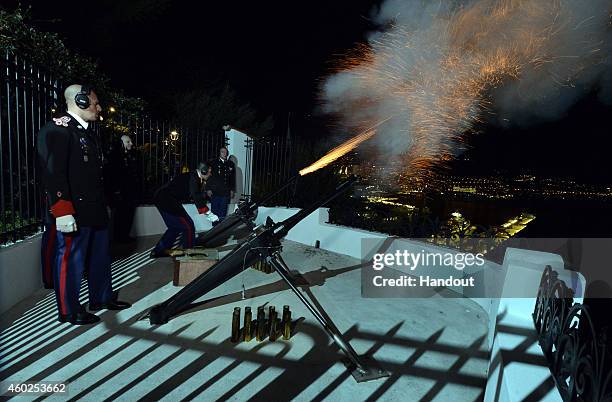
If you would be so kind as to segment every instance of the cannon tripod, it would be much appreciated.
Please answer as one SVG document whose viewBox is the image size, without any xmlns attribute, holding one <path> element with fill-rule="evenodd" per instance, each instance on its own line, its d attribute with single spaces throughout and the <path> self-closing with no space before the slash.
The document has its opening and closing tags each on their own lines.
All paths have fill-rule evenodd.
<svg viewBox="0 0 612 402">
<path fill-rule="evenodd" d="M 348 367 L 354 379 L 358 382 L 363 382 L 389 376 L 391 374 L 380 367 L 371 357 L 365 356 L 359 356 L 347 340 L 346 341 L 331 319 L 326 318 L 302 293 L 296 285 L 296 281 L 287 265 L 282 258 L 280 252 L 276 251 L 267 257 L 265 261 L 273 266 L 276 271 L 287 284 L 300 300 L 309 310 L 340 349 L 346 356 L 349 362 Z"/>
</svg>

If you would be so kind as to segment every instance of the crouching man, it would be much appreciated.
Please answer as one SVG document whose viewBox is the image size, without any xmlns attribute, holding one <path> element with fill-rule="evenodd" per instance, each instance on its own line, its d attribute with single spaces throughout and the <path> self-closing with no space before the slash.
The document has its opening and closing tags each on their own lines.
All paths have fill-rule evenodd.
<svg viewBox="0 0 612 402">
<path fill-rule="evenodd" d="M 211 222 L 218 222 L 218 217 L 210 211 L 206 204 L 204 184 L 211 174 L 211 170 L 207 163 L 201 162 L 193 172 L 182 173 L 157 190 L 154 196 L 154 202 L 168 229 L 163 235 L 150 254 L 151 258 L 156 258 L 168 256 L 167 250 L 171 249 L 178 235 L 182 235 L 182 247 L 186 249 L 195 246 L 195 229 L 193 221 L 183 206 L 183 202 L 194 202 L 199 213 L 204 218 Z"/>
</svg>

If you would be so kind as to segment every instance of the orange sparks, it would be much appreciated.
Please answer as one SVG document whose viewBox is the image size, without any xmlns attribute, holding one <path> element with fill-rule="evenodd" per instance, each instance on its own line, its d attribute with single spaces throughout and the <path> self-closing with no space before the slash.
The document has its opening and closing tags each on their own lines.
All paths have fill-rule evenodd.
<svg viewBox="0 0 612 402">
<path fill-rule="evenodd" d="M 299 171 L 301 176 L 311 173 L 328 165 L 346 154 L 376 134 L 376 130 L 375 129 L 383 123 L 389 120 L 392 117 L 388 117 L 363 132 L 340 145 L 334 148 L 321 158 L 309 166 Z"/>
<path fill-rule="evenodd" d="M 371 138 L 376 132 L 374 129 L 370 129 L 354 137 L 342 144 L 334 148 L 321 158 L 309 166 L 299 171 L 301 176 L 311 173 L 324 167 L 336 160 L 355 148 L 363 142 Z"/>
<path fill-rule="evenodd" d="M 395 116 L 394 130 L 376 130 L 379 136 L 392 137 L 410 175 L 428 175 L 430 170 L 451 160 L 463 138 L 486 116 L 493 113 L 497 95 L 506 109 L 515 107 L 509 103 L 538 104 L 548 96 L 556 96 L 557 86 L 571 86 L 582 71 L 603 62 L 599 38 L 601 30 L 609 26 L 609 15 L 602 9 L 585 19 L 574 14 L 574 8 L 557 0 L 476 0 L 447 14 L 434 15 L 426 25 L 410 24 L 403 26 L 400 18 L 368 43 L 359 46 L 339 61 L 337 75 L 329 81 L 324 94 L 334 113 L 341 113 L 350 124 L 391 114 Z M 376 131 L 372 128 L 334 149 L 314 164 L 300 171 L 301 176 L 314 171 L 334 161 L 374 135 Z"/>
</svg>

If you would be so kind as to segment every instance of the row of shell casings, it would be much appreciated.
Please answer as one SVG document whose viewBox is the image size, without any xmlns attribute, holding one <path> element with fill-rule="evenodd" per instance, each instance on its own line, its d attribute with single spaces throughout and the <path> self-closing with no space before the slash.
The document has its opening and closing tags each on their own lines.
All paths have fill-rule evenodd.
<svg viewBox="0 0 612 402">
<path fill-rule="evenodd" d="M 253 269 L 260 271 L 267 274 L 274 272 L 274 267 L 270 264 L 268 263 L 264 260 L 260 260 L 255 263 L 252 266 Z"/>
<path fill-rule="evenodd" d="M 284 340 L 288 340 L 292 337 L 291 328 L 291 313 L 289 305 L 283 306 L 282 320 L 279 318 L 274 306 L 269 306 L 268 311 L 268 316 L 266 319 L 265 307 L 260 305 L 257 309 L 257 316 L 255 320 L 252 319 L 251 307 L 245 307 L 243 325 L 242 330 L 240 326 L 241 307 L 235 307 L 233 313 L 232 319 L 231 342 L 236 343 L 242 341 L 249 342 L 254 338 L 259 342 L 263 341 L 267 336 L 270 341 L 275 341 L 280 335 Z"/>
</svg>

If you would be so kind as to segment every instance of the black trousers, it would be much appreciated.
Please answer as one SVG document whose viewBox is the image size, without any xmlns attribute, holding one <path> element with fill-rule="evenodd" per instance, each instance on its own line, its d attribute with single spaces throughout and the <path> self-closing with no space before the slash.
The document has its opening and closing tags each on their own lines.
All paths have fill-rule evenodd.
<svg viewBox="0 0 612 402">
<path fill-rule="evenodd" d="M 137 204 L 135 199 L 123 199 L 117 203 L 114 215 L 113 227 L 114 241 L 124 241 L 128 239 L 134 218 L 135 211 Z"/>
</svg>

